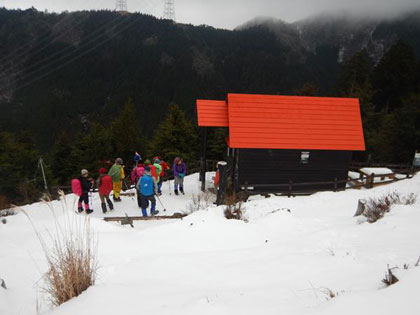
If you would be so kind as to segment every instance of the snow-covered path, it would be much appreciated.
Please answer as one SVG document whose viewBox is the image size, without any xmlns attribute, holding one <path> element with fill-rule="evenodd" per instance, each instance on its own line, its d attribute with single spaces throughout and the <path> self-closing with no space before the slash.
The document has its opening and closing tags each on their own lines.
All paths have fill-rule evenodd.
<svg viewBox="0 0 420 315">
<path fill-rule="evenodd" d="M 413 267 L 420 255 L 420 201 L 411 206 L 396 206 L 381 220 L 374 224 L 363 223 L 353 216 L 359 198 L 378 196 L 390 191 L 397 191 L 404 194 L 420 192 L 420 175 L 412 179 L 369 190 L 352 190 L 336 193 L 319 193 L 311 196 L 291 198 L 283 197 L 255 197 L 244 205 L 249 222 L 226 220 L 223 216 L 223 207 L 210 206 L 207 210 L 196 212 L 182 220 L 150 222 L 135 222 L 135 228 L 102 221 L 98 199 L 94 200 L 94 212 L 91 224 L 98 238 L 99 275 L 96 285 L 80 296 L 57 308 L 49 309 L 37 287 L 42 286 L 41 275 L 47 269 L 43 252 L 27 218 L 22 214 L 8 218 L 8 223 L 0 226 L 0 278 L 5 279 L 9 289 L 0 291 L 0 314 L 36 314 L 37 302 L 42 313 L 55 314 L 290 314 L 420 314 L 420 302 L 417 298 L 420 286 L 420 267 Z M 186 196 L 168 195 L 168 184 L 164 185 L 162 201 L 170 214 L 186 210 L 193 194 L 199 192 L 198 174 L 186 178 Z M 54 231 L 54 219 L 47 206 L 40 203 L 25 207 L 38 229 Z M 141 215 L 135 198 L 123 197 L 123 202 L 117 204 L 114 215 Z M 381 281 L 384 277 L 387 265 L 400 267 L 394 270 L 401 282 L 384 289 Z M 57 217 L 62 213 L 60 202 L 53 202 Z M 338 295 L 328 301 L 328 289 Z M 73 197 L 67 196 L 67 202 L 72 205 Z M 408 269 L 403 269 L 403 264 L 409 264 Z M 77 216 L 69 210 L 70 216 Z"/>
</svg>

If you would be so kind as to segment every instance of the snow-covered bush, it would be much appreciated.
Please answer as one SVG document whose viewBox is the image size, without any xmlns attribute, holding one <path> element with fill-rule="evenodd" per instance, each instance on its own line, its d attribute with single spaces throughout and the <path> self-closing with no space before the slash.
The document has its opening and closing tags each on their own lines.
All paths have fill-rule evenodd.
<svg viewBox="0 0 420 315">
<path fill-rule="evenodd" d="M 415 203 L 417 199 L 417 195 L 413 193 L 404 196 L 397 192 L 393 192 L 378 198 L 371 198 L 367 200 L 363 214 L 367 219 L 369 223 L 373 223 L 382 218 L 386 213 L 390 211 L 392 205 L 400 204 L 405 205 L 410 205 Z"/>
<path fill-rule="evenodd" d="M 95 284 L 97 270 L 96 247 L 94 243 L 93 233 L 90 228 L 90 221 L 88 217 L 82 222 L 82 218 L 72 215 L 72 211 L 69 212 L 66 206 L 64 193 L 61 193 L 64 213 L 62 217 L 57 217 L 54 212 L 54 207 L 49 199 L 46 203 L 54 215 L 56 228 L 55 233 L 49 233 L 52 243 L 51 247 L 48 246 L 41 234 L 37 231 L 28 214 L 23 210 L 33 226 L 44 251 L 48 265 L 48 269 L 44 276 L 45 285 L 44 289 L 53 305 L 57 306 L 77 296 Z"/>
</svg>

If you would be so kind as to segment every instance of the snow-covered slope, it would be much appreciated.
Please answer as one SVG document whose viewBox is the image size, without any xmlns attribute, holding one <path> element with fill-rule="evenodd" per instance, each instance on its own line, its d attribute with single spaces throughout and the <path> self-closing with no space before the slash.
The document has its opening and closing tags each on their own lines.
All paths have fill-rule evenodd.
<svg viewBox="0 0 420 315">
<path fill-rule="evenodd" d="M 371 225 L 353 216 L 359 198 L 380 196 L 387 192 L 396 191 L 405 194 L 420 192 L 420 175 L 412 179 L 369 190 L 352 190 L 336 193 L 319 193 L 311 196 L 291 198 L 283 197 L 253 197 L 245 206 L 248 223 L 223 218 L 223 207 L 212 206 L 178 221 L 135 222 L 135 228 L 103 222 L 96 197 L 91 223 L 98 241 L 98 257 L 100 266 L 97 283 L 80 296 L 56 308 L 50 309 L 41 290 L 42 284 L 41 278 L 46 269 L 44 254 L 27 217 L 22 213 L 8 218 L 7 224 L 0 224 L 0 277 L 6 281 L 9 290 L 0 289 L 0 314 L 36 314 L 37 310 L 49 314 L 298 314 L 420 314 L 420 302 L 417 297 L 420 287 L 420 267 L 414 266 L 420 254 L 420 202 L 410 206 L 396 206 L 380 221 Z M 169 213 L 187 210 L 191 197 L 199 191 L 198 174 L 186 178 L 186 196 L 169 195 L 169 185 L 165 184 L 162 200 Z M 23 207 L 40 233 L 54 232 L 55 219 L 51 209 L 43 203 Z M 67 198 L 68 210 L 59 202 L 52 203 L 57 221 L 67 216 L 75 220 L 84 220 L 85 216 L 76 215 L 72 209 L 74 197 L 70 194 Z M 124 197 L 112 215 L 140 215 L 135 198 Z M 401 281 L 386 289 L 382 283 L 388 263 L 390 267 L 399 266 L 393 271 Z M 329 290 L 337 296 L 329 298 Z M 402 267 L 408 263 L 408 270 Z"/>
</svg>

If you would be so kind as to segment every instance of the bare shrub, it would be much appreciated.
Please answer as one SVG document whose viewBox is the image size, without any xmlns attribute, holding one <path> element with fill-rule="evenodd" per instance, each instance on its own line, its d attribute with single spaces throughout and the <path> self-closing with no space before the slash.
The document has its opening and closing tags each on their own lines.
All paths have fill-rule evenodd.
<svg viewBox="0 0 420 315">
<path fill-rule="evenodd" d="M 387 194 L 378 198 L 371 198 L 366 201 L 365 209 L 363 214 L 367 219 L 369 223 L 373 223 L 377 221 L 382 218 L 388 212 L 390 212 L 392 206 L 396 204 L 411 205 L 415 203 L 417 199 L 417 195 L 413 193 L 404 196 L 397 192 L 393 192 L 388 194 Z"/>
<path fill-rule="evenodd" d="M 237 200 L 232 196 L 228 196 L 226 199 L 226 207 L 224 211 L 224 215 L 226 219 L 233 219 L 247 221 L 244 214 L 243 202 L 241 200 Z"/>
<path fill-rule="evenodd" d="M 40 199 L 41 194 L 35 183 L 30 181 L 27 181 L 19 183 L 17 189 L 19 193 L 23 198 L 23 202 L 26 204 L 31 203 L 37 201 L 41 200 Z"/>
<path fill-rule="evenodd" d="M 6 197 L 2 195 L 0 195 L 0 213 L 1 211 L 1 210 L 8 209 L 11 207 L 10 203 L 7 197 Z"/>
<path fill-rule="evenodd" d="M 28 217 L 43 248 L 48 264 L 48 269 L 43 278 L 45 283 L 44 291 L 48 294 L 50 300 L 53 305 L 58 306 L 71 299 L 78 296 L 87 289 L 95 284 L 97 270 L 96 247 L 94 244 L 93 234 L 90 228 L 90 222 L 89 217 L 82 223 L 77 216 L 70 217 L 65 198 L 64 193 L 61 192 L 62 197 L 63 219 L 57 218 L 54 212 L 55 210 L 50 200 L 46 200 L 46 203 L 54 215 L 56 230 L 54 234 L 49 233 L 52 243 L 51 249 L 48 247 L 42 236 L 35 227 L 28 214 L 23 209 L 22 211 Z"/>
<path fill-rule="evenodd" d="M 335 292 L 328 288 L 320 288 L 319 291 L 325 295 L 326 300 L 330 300 L 334 298 L 340 294 L 337 292 Z"/>
<path fill-rule="evenodd" d="M 210 200 L 212 196 L 212 195 L 208 190 L 197 195 L 193 195 L 191 202 L 187 205 L 187 209 L 186 214 L 190 214 L 194 212 L 207 209 L 210 205 L 211 204 Z"/>
<path fill-rule="evenodd" d="M 396 269 L 394 268 L 389 268 L 389 266 L 388 264 L 387 273 L 385 275 L 384 279 L 382 279 L 382 282 L 387 286 L 393 285 L 394 284 L 398 282 L 400 280 L 392 273 L 392 269 Z"/>
</svg>

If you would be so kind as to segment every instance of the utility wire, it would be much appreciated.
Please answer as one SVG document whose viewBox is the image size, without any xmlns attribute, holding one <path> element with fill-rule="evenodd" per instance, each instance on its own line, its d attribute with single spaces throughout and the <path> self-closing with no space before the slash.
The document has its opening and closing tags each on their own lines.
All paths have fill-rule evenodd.
<svg viewBox="0 0 420 315">
<path fill-rule="evenodd" d="M 55 68 L 41 74 L 37 77 L 13 89 L 15 91 L 19 90 L 37 81 L 62 68 L 72 62 L 84 56 L 93 50 L 114 38 L 114 37 L 122 32 L 134 23 L 138 18 L 134 18 L 136 19 L 109 37 L 104 40 L 100 41 L 99 43 L 76 56 L 59 65 Z M 93 33 L 88 36 L 89 41 L 84 43 L 75 50 L 79 50 L 85 47 L 90 45 L 102 37 L 103 37 L 103 34 L 100 34 L 91 39 L 91 37 L 110 24 L 120 19 L 125 20 L 121 18 L 125 17 L 121 15 L 116 18 L 102 26 Z M 27 74 L 20 78 L 21 82 L 32 75 L 50 66 L 63 58 L 61 55 L 59 59 L 52 60 L 50 61 L 47 59 L 51 59 L 57 55 L 68 49 L 64 49 L 51 56 L 44 59 L 49 62 L 45 65 L 40 68 Z M 64 56 L 69 57 L 76 51 L 74 50 Z M 112 26 L 115 27 L 119 26 L 123 22 L 119 22 Z M 152 7 L 156 7 L 156 3 L 155 5 Z"/>
<path fill-rule="evenodd" d="M 106 32 L 99 33 L 103 27 L 99 30 L 95 31 L 96 36 L 83 43 L 75 48 L 73 47 L 67 47 L 51 55 L 45 59 L 37 62 L 33 64 L 23 71 L 19 72 L 18 75 L 24 73 L 18 80 L 22 81 L 23 80 L 50 67 L 52 65 L 57 62 L 61 62 L 61 59 L 69 57 L 76 52 L 83 49 L 100 40 L 102 38 L 107 36 Z M 114 28 L 124 24 L 125 20 L 121 19 L 119 22 L 111 26 Z M 106 26 L 110 25 L 108 22 Z"/>
<path fill-rule="evenodd" d="M 93 43 L 105 35 L 105 33 L 100 31 L 105 29 L 114 22 L 121 19 L 122 20 L 111 27 L 116 27 L 124 22 L 124 18 L 123 20 L 121 15 L 120 17 L 115 18 L 109 22 L 103 25 L 98 29 L 97 29 L 87 37 L 87 41 L 82 43 L 82 45 L 75 48 L 72 46 L 68 46 L 62 49 L 31 65 L 23 71 L 18 72 L 17 75 L 24 73 L 24 75 L 17 79 L 23 80 L 27 77 L 42 70 L 42 69 L 47 68 L 52 64 L 57 61 L 61 58 L 63 58 L 62 54 L 65 54 L 64 58 L 78 50 Z M 58 56 L 60 58 L 55 58 Z M 39 65 L 40 67 L 36 69 Z"/>
<path fill-rule="evenodd" d="M 32 54 L 36 54 L 42 51 L 53 43 L 56 39 L 60 38 L 70 30 L 70 28 L 58 35 L 56 34 L 51 34 L 51 30 L 50 30 L 39 37 L 43 38 L 41 42 L 45 42 L 50 41 L 45 46 L 35 51 L 31 51 L 30 43 L 24 44 L 17 48 L 6 56 L 0 58 L 0 64 L 4 62 L 4 60 L 9 59 L 3 66 L 7 65 L 7 64 L 12 62 L 17 59 L 22 59 L 25 55 Z M 72 14 L 67 14 L 63 19 L 54 25 L 55 26 L 65 23 L 66 20 L 70 20 L 70 25 L 73 21 Z M 82 20 L 75 24 L 78 25 L 84 21 Z M 86 2 L 90 2 L 93 0 L 86 0 Z M 64 25 L 63 28 L 68 25 Z M 65 13 L 60 13 L 63 14 Z"/>
<path fill-rule="evenodd" d="M 127 29 L 136 22 L 138 18 L 135 18 L 134 20 L 126 25 L 121 29 L 108 38 L 105 39 L 98 43 L 94 46 L 84 51 L 72 58 L 68 60 L 54 68 L 23 84 L 15 88 L 14 91 L 17 91 L 28 86 L 37 81 L 44 78 L 49 75 L 61 69 L 69 64 L 74 61 L 86 55 L 95 49 L 99 47 L 114 38 L 114 37 Z"/>
<path fill-rule="evenodd" d="M 9 69 L 14 67 L 13 63 L 16 61 L 21 61 L 25 57 L 30 54 L 35 55 L 42 51 L 51 45 L 55 40 L 60 38 L 67 33 L 71 29 L 68 29 L 60 34 L 52 34 L 51 30 L 39 36 L 43 39 L 38 43 L 38 47 L 35 49 L 30 47 L 30 43 L 27 43 L 17 48 L 6 56 L 2 57 L 0 60 L 0 64 L 3 64 L 1 68 L 6 69 L 10 65 Z M 56 26 L 63 23 L 67 20 L 70 20 L 70 14 L 53 26 Z M 48 42 L 46 45 L 42 46 L 43 42 Z M 77 25 L 81 23 L 84 20 L 81 20 Z M 63 28 L 68 25 L 62 25 Z"/>
</svg>

